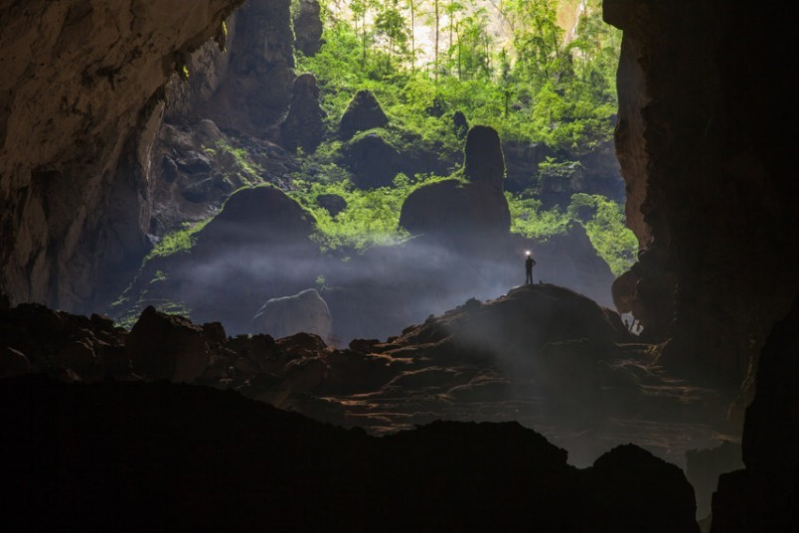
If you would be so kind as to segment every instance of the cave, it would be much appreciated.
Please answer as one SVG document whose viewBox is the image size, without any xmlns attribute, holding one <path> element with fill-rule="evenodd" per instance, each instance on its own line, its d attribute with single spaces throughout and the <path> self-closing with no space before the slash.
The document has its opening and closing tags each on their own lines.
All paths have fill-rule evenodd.
<svg viewBox="0 0 799 533">
<path fill-rule="evenodd" d="M 536 248 L 536 258 L 569 257 L 541 283 L 514 287 L 517 268 L 497 269 L 496 258 L 511 263 L 530 243 L 507 235 L 511 219 L 501 187 L 509 152 L 490 127 L 456 125 L 466 147 L 463 176 L 430 184 L 403 204 L 399 223 L 420 236 L 405 248 L 381 248 L 319 277 L 327 304 L 305 282 L 276 282 L 285 271 L 315 277 L 325 260 L 310 239 L 316 221 L 276 188 L 258 187 L 233 193 L 251 171 L 236 156 L 241 146 L 198 152 L 193 145 L 221 147 L 238 130 L 275 181 L 288 180 L 293 153 L 315 150 L 320 142 L 319 88 L 311 75 L 295 76 L 295 53 L 319 51 L 319 2 L 282 0 L 64 1 L 0 1 L 0 368 L 4 434 L 0 467 L 7 518 L 20 530 L 263 529 L 539 529 L 549 531 L 799 531 L 799 395 L 797 391 L 797 198 L 789 135 L 796 86 L 787 6 L 765 7 L 750 1 L 602 0 L 602 19 L 622 32 L 613 151 L 623 181 L 626 221 L 639 243 L 637 262 L 618 276 L 584 252 L 585 232 Z M 381 187 L 407 164 L 392 138 L 373 133 L 389 120 L 368 94 L 357 98 L 372 111 L 340 122 L 351 154 L 380 154 L 361 169 L 364 189 Z M 190 255 L 170 259 L 151 255 L 165 229 L 211 214 Z M 474 259 L 472 276 L 452 281 L 452 298 L 436 284 L 417 282 L 449 268 L 450 248 Z M 190 287 L 191 320 L 153 304 L 171 299 L 178 287 Z M 313 309 L 314 334 L 284 318 L 290 305 Z M 139 301 L 128 327 L 119 327 L 115 304 Z M 380 276 L 394 265 L 408 273 L 395 289 Z M 228 283 L 263 268 L 257 288 Z M 217 164 L 240 168 L 239 182 L 213 172 Z M 409 312 L 410 287 L 432 295 Z M 644 333 L 632 334 L 621 316 L 634 316 Z M 437 171 L 441 161 L 422 153 L 418 163 Z M 241 243 L 257 242 L 259 255 L 240 255 Z M 264 295 L 276 285 L 288 299 L 266 301 Z M 275 336 L 251 329 L 261 320 L 273 325 Z M 562 288 L 558 274 L 586 282 Z M 345 210 L 333 196 L 326 210 Z M 501 282 L 482 284 L 488 271 Z M 180 284 L 158 283 L 174 274 Z M 244 224 L 253 235 L 230 230 Z M 353 277 L 366 264 L 371 275 Z M 369 287 L 368 299 L 352 287 Z M 281 260 L 262 266 L 263 255 Z M 545 158 L 529 149 L 523 158 Z"/>
</svg>

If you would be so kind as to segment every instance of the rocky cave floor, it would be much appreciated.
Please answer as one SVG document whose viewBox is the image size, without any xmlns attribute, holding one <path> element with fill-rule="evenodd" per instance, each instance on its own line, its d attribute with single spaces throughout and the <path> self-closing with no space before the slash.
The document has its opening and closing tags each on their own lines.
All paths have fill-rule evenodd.
<svg viewBox="0 0 799 533">
<path fill-rule="evenodd" d="M 568 451 L 568 463 L 583 469 L 617 445 L 632 443 L 685 470 L 687 451 L 713 448 L 737 440 L 740 430 L 725 420 L 730 400 L 718 391 L 669 374 L 657 363 L 661 346 L 638 343 L 615 313 L 572 291 L 552 284 L 519 286 L 498 299 L 485 302 L 473 300 L 384 340 L 355 339 L 345 348 L 328 347 L 319 336 L 302 333 L 279 339 L 264 334 L 227 336 L 221 323 L 194 324 L 184 318 L 147 308 L 129 332 L 101 315 L 77 316 L 29 303 L 2 310 L 2 374 L 7 377 L 46 374 L 62 382 L 103 384 L 103 388 L 130 383 L 181 383 L 226 391 L 337 427 L 362 429 L 372 436 L 392 436 L 440 421 L 487 422 L 515 422 L 546 437 L 551 443 Z M 61 417 L 62 424 L 75 424 L 70 407 L 60 406 L 47 416 Z M 695 487 L 704 514 L 713 487 Z M 49 436 L 58 442 L 81 429 L 71 428 L 65 436 L 60 428 Z M 104 435 L 106 418 L 90 431 Z M 169 410 L 167 424 L 180 425 L 173 413 Z M 96 400 L 113 406 L 116 399 Z M 72 397 L 83 392 L 60 392 Z M 23 406 L 23 414 L 36 407 Z M 23 434 L 32 430 L 15 428 Z"/>
</svg>

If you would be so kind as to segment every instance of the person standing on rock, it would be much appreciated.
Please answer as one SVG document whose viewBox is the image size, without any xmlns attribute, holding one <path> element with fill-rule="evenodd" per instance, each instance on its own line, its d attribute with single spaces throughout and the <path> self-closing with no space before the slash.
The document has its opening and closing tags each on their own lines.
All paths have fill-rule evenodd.
<svg viewBox="0 0 799 533">
<path fill-rule="evenodd" d="M 525 262 L 526 278 L 526 284 L 532 284 L 533 282 L 532 271 L 533 273 L 533 267 L 536 263 L 532 256 L 531 251 L 526 252 L 527 257 Z"/>
</svg>

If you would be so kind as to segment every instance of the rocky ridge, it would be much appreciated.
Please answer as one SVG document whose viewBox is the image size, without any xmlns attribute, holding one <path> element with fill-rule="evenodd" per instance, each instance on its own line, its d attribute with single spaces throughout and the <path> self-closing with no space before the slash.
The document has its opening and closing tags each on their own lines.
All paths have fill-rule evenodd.
<svg viewBox="0 0 799 533">
<path fill-rule="evenodd" d="M 550 284 L 515 288 L 502 298 L 484 303 L 475 299 L 386 340 L 355 339 L 346 349 L 329 346 L 317 335 L 302 333 L 277 339 L 265 334 L 228 336 L 220 323 L 193 324 L 186 319 L 147 308 L 130 331 L 117 327 L 108 319 L 96 315 L 88 319 L 28 303 L 2 312 L 4 351 L 26 359 L 29 373 L 45 373 L 73 382 L 168 380 L 234 391 L 248 397 L 340 426 L 365 428 L 373 434 L 391 433 L 437 420 L 488 421 L 518 421 L 541 432 L 572 451 L 576 464 L 589 464 L 603 451 L 623 442 L 640 442 L 655 454 L 681 464 L 686 449 L 712 446 L 733 430 L 722 423 L 727 398 L 670 375 L 656 364 L 657 347 L 637 344 L 615 313 L 574 292 Z"/>
</svg>

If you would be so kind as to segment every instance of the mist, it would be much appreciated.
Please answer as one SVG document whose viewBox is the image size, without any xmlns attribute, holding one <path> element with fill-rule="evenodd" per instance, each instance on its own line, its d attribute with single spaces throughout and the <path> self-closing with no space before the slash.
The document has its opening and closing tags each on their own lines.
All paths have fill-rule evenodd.
<svg viewBox="0 0 799 533">
<path fill-rule="evenodd" d="M 220 321 L 230 334 L 269 333 L 255 330 L 251 319 L 269 299 L 289 296 L 310 288 L 316 289 L 327 303 L 332 314 L 335 343 L 344 347 L 353 338 L 385 339 L 399 334 L 405 328 L 456 307 L 471 299 L 485 301 L 497 298 L 523 283 L 525 250 L 532 250 L 538 264 L 534 270 L 534 281 L 560 285 L 588 295 L 607 305 L 613 278 L 603 261 L 596 256 L 594 265 L 582 262 L 575 250 L 564 250 L 564 242 L 537 243 L 511 234 L 488 239 L 483 236 L 459 236 L 455 239 L 421 235 L 396 245 L 378 246 L 345 258 L 320 252 L 316 244 L 306 239 L 261 244 L 250 235 L 243 239 L 229 239 L 211 244 L 200 243 L 189 259 L 170 267 L 169 298 L 185 304 L 195 322 Z"/>
</svg>

